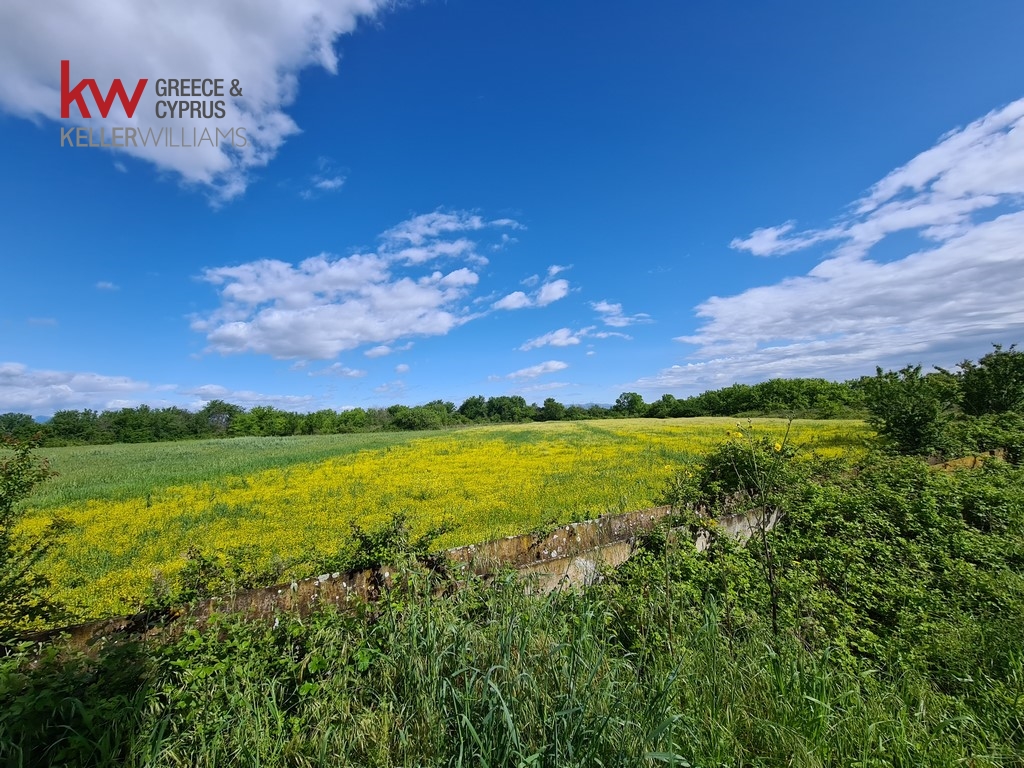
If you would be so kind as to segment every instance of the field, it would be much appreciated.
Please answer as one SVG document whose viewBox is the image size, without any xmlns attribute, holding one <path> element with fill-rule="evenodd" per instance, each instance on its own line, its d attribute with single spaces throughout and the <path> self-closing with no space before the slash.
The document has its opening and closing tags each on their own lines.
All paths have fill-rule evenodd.
<svg viewBox="0 0 1024 768">
<path fill-rule="evenodd" d="M 782 437 L 787 427 L 783 420 L 680 419 L 676 420 L 620 420 L 479 427 L 439 433 L 389 433 L 282 438 L 249 438 L 194 442 L 51 449 L 45 452 L 58 474 L 26 501 L 25 528 L 38 531 L 55 517 L 70 524 L 63 543 L 44 566 L 54 585 L 54 594 L 83 619 L 132 612 L 141 605 L 156 577 L 173 578 L 190 546 L 211 553 L 238 552 L 257 563 L 293 562 L 293 574 L 342 550 L 350 537 L 353 523 L 372 530 L 397 513 L 406 514 L 415 533 L 446 521 L 453 528 L 435 543 L 441 548 L 530 531 L 547 525 L 647 507 L 655 503 L 676 468 L 746 427 Z M 790 442 L 825 456 L 858 451 L 871 433 L 863 423 L 851 421 L 797 421 L 790 432 Z"/>
</svg>

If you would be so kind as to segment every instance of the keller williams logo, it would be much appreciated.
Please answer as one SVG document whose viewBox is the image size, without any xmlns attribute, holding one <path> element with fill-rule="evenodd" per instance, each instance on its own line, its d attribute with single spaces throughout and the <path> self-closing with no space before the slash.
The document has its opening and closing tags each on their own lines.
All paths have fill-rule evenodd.
<svg viewBox="0 0 1024 768">
<path fill-rule="evenodd" d="M 224 130 L 218 125 L 203 127 L 195 125 L 153 129 L 129 126 L 103 126 L 99 128 L 60 128 L 60 147 L 133 147 L 144 146 L 185 147 L 220 146 L 224 143 L 239 149 L 248 145 L 245 127 L 232 127 Z M 161 78 L 156 80 L 156 95 L 160 97 L 178 97 L 173 100 L 160 100 L 155 103 L 155 116 L 158 120 L 170 118 L 197 120 L 223 119 L 227 115 L 224 99 L 224 80 L 208 78 Z M 146 77 L 138 80 L 130 97 L 121 79 L 114 78 L 105 96 L 94 78 L 84 78 L 72 87 L 69 60 L 61 60 L 60 112 L 62 120 L 71 118 L 71 106 L 77 107 L 81 118 L 90 120 L 93 116 L 85 98 L 88 90 L 102 118 L 107 118 L 116 98 L 120 101 L 128 120 L 133 117 L 149 81 Z M 242 96 L 242 89 L 238 79 L 232 79 L 229 94 L 236 98 Z"/>
<path fill-rule="evenodd" d="M 107 117 L 115 97 L 119 98 L 128 118 L 132 118 L 148 81 L 144 78 L 139 80 L 130 99 L 120 78 L 114 79 L 105 99 L 94 78 L 82 79 L 74 88 L 70 88 L 70 60 L 61 60 L 61 118 L 70 118 L 70 104 L 75 103 L 83 118 L 92 118 L 84 97 L 84 89 L 89 89 L 103 118 Z"/>
</svg>

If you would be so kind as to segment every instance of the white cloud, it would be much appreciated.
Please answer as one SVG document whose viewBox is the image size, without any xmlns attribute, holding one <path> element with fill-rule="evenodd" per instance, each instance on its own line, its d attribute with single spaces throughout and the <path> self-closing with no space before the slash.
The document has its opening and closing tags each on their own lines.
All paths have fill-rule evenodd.
<svg viewBox="0 0 1024 768">
<path fill-rule="evenodd" d="M 406 386 L 403 380 L 396 380 L 395 381 L 384 383 L 374 388 L 374 392 L 378 394 L 385 394 L 395 396 L 400 396 L 406 392 Z"/>
<path fill-rule="evenodd" d="M 507 295 L 492 305 L 496 309 L 500 309 L 513 310 L 532 306 L 532 301 L 523 291 L 516 291 Z"/>
<path fill-rule="evenodd" d="M 503 378 L 508 379 L 526 379 L 535 378 L 542 375 L 563 370 L 569 367 L 567 363 L 555 360 L 551 360 L 539 364 L 521 369 L 508 374 Z"/>
<path fill-rule="evenodd" d="M 154 385 L 125 376 L 113 376 L 90 372 L 59 371 L 30 368 L 19 362 L 0 363 L 0 412 L 20 412 L 40 416 L 52 415 L 55 411 L 67 409 L 111 410 L 147 404 L 153 407 L 177 406 L 198 409 L 214 398 L 244 406 L 268 405 L 291 410 L 306 410 L 315 403 L 315 398 L 308 395 L 274 395 L 245 390 L 234 390 L 213 383 L 195 387 L 183 387 L 172 384 Z"/>
<path fill-rule="evenodd" d="M 710 297 L 696 308 L 702 323 L 695 333 L 676 339 L 697 346 L 693 362 L 673 366 L 637 383 L 655 389 L 700 388 L 776 376 L 816 375 L 843 378 L 871 372 L 876 364 L 894 368 L 912 362 L 947 366 L 986 353 L 991 343 L 1019 341 L 1024 333 L 1024 232 L 1024 98 L 941 138 L 938 143 L 877 183 L 834 228 L 791 234 L 785 225 L 752 247 L 749 238 L 738 245 L 758 255 L 779 254 L 825 240 L 835 241 L 838 247 L 808 273 L 727 297 Z M 916 233 L 922 240 L 898 259 L 870 259 L 872 247 L 896 232 Z"/>
<path fill-rule="evenodd" d="M 301 411 L 309 409 L 315 402 L 315 398 L 308 395 L 301 396 L 287 395 L 273 395 L 260 393 L 249 390 L 235 390 L 218 385 L 208 384 L 193 388 L 180 390 L 180 394 L 195 398 L 188 406 L 194 409 L 200 409 L 212 400 L 221 400 L 248 408 L 255 406 L 272 406 L 285 410 Z"/>
<path fill-rule="evenodd" d="M 749 237 L 733 239 L 732 247 L 762 256 L 786 254 L 824 241 L 836 241 L 841 245 L 836 255 L 863 256 L 876 244 L 892 233 L 913 229 L 929 240 L 943 242 L 968 230 L 979 213 L 1006 204 L 1015 205 L 1024 193 L 1024 99 L 1020 99 L 940 138 L 938 143 L 887 175 L 851 206 L 851 212 L 832 227 L 795 232 L 793 222 L 755 230 Z"/>
<path fill-rule="evenodd" d="M 549 279 L 566 270 L 571 269 L 571 266 L 555 265 L 548 266 L 547 275 Z"/>
<path fill-rule="evenodd" d="M 625 333 L 608 331 L 595 331 L 596 326 L 589 326 L 573 332 L 570 328 L 561 328 L 538 337 L 529 340 L 519 347 L 519 351 L 527 351 L 545 346 L 563 347 L 579 345 L 584 338 L 596 338 L 600 339 L 615 338 L 620 338 L 631 341 L 632 337 Z"/>
<path fill-rule="evenodd" d="M 54 327 L 58 325 L 58 321 L 54 318 L 48 317 L 34 317 L 27 320 L 29 325 L 40 327 Z"/>
<path fill-rule="evenodd" d="M 131 154 L 179 175 L 183 182 L 205 186 L 219 202 L 244 193 L 251 171 L 269 163 L 286 139 L 301 129 L 285 111 L 298 95 L 299 72 L 313 65 L 335 74 L 338 64 L 336 39 L 354 30 L 360 20 L 374 18 L 388 3 L 384 0 L 310 0 L 298 4 L 261 0 L 241 6 L 229 0 L 181 0 L 173 5 L 117 0 L 88 5 L 72 0 L 53 0 L 43 6 L 34 0 L 7 0 L 0 7 L 0 109 L 38 122 L 49 121 L 96 127 L 115 125 L 157 130 L 168 127 L 191 134 L 193 128 L 245 128 L 248 145 L 237 149 L 204 145 L 191 148 L 166 146 L 113 150 Z M 157 78 L 224 78 L 226 118 L 217 120 L 156 118 L 156 101 L 178 99 L 156 95 Z M 130 93 L 140 78 L 150 79 L 132 118 L 127 118 L 117 101 L 107 120 L 100 119 L 90 94 L 84 97 L 94 117 L 83 119 L 72 105 L 69 119 L 60 121 L 60 60 L 70 60 L 71 83 L 93 77 L 105 94 L 114 78 L 120 78 Z M 244 94 L 238 99 L 227 94 L 232 80 L 238 80 Z"/>
<path fill-rule="evenodd" d="M 516 388 L 513 391 L 520 394 L 528 394 L 542 392 L 552 391 L 571 386 L 570 382 L 546 382 L 548 383 L 535 384 Z"/>
<path fill-rule="evenodd" d="M 431 213 L 417 215 L 384 232 L 380 238 L 387 244 L 400 246 L 406 244 L 414 246 L 422 245 L 445 234 L 480 230 L 489 224 L 479 215 L 463 211 L 448 212 L 436 211 Z M 509 220 L 499 220 L 489 223 L 498 227 L 512 225 Z"/>
<path fill-rule="evenodd" d="M 413 342 L 409 342 L 400 346 L 394 347 L 387 345 L 379 345 L 371 348 L 365 351 L 364 355 L 371 358 L 383 357 L 399 351 L 407 351 L 413 347 Z"/>
<path fill-rule="evenodd" d="M 568 295 L 569 289 L 569 284 L 567 280 L 559 279 L 542 285 L 540 290 L 536 298 L 536 306 L 543 307 Z"/>
<path fill-rule="evenodd" d="M 621 304 L 617 303 L 611 303 L 604 300 L 591 303 L 591 307 L 598 312 L 604 324 L 613 327 L 627 327 L 631 325 L 652 322 L 650 315 L 643 313 L 638 313 L 634 315 L 625 315 Z"/>
<path fill-rule="evenodd" d="M 826 233 L 804 233 L 791 237 L 786 236 L 795 229 L 795 222 L 790 221 L 778 226 L 755 229 L 747 238 L 734 238 L 730 243 L 730 247 L 739 250 L 746 250 L 758 256 L 766 256 L 781 255 L 801 249 L 820 241 L 826 237 Z"/>
<path fill-rule="evenodd" d="M 304 200 L 313 200 L 330 193 L 341 190 L 347 178 L 330 157 L 320 156 L 316 162 L 317 171 L 309 176 L 299 194 Z"/>
<path fill-rule="evenodd" d="M 20 363 L 0 363 L 0 412 L 26 412 L 35 415 L 48 415 L 60 409 L 109 408 L 131 396 L 141 396 L 151 390 L 148 383 L 121 376 L 110 376 L 89 372 L 72 372 L 32 369 Z"/>
<path fill-rule="evenodd" d="M 358 369 L 352 369 L 337 362 L 321 370 L 309 372 L 308 376 L 334 376 L 346 378 L 360 378 L 367 375 L 367 371 Z"/>
<path fill-rule="evenodd" d="M 365 353 L 372 358 L 389 354 L 400 336 L 439 336 L 477 317 L 466 304 L 467 295 L 480 279 L 476 272 L 468 267 L 424 272 L 427 262 L 457 257 L 473 264 L 476 244 L 461 237 L 451 240 L 442 237 L 496 226 L 474 214 L 440 211 L 415 217 L 383 233 L 383 246 L 374 253 L 337 257 L 324 253 L 295 265 L 270 258 L 234 266 L 207 269 L 201 276 L 220 290 L 221 306 L 213 312 L 193 318 L 193 329 L 205 333 L 211 350 L 223 353 L 254 352 L 281 358 L 327 359 L 365 344 L 375 345 Z M 410 247 L 429 256 L 409 258 Z"/>
<path fill-rule="evenodd" d="M 109 291 L 114 291 L 119 290 L 119 286 L 109 281 L 100 281 L 95 284 L 96 289 L 100 290 Z"/>
<path fill-rule="evenodd" d="M 568 280 L 560 279 L 550 282 L 546 282 L 531 296 L 521 291 L 516 291 L 506 295 L 491 306 L 495 309 L 513 310 L 525 308 L 546 306 L 568 295 L 569 289 Z M 531 285 L 535 284 L 535 275 L 523 281 L 524 284 Z"/>
<path fill-rule="evenodd" d="M 580 344 L 582 339 L 595 327 L 591 326 L 576 331 L 566 328 L 561 328 L 529 340 L 519 347 L 519 351 L 527 351 L 545 346 L 566 347 Z"/>
<path fill-rule="evenodd" d="M 395 372 L 400 375 L 404 374 L 409 372 L 410 368 L 409 364 L 399 364 L 395 366 Z"/>
</svg>

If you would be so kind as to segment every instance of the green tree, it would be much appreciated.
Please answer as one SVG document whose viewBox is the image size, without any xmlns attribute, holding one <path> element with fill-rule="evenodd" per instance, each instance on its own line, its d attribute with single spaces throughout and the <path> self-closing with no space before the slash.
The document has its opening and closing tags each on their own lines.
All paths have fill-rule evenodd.
<svg viewBox="0 0 1024 768">
<path fill-rule="evenodd" d="M 539 419 L 543 421 L 556 421 L 564 419 L 566 414 L 566 410 L 565 406 L 550 396 L 544 400 L 542 408 L 539 411 Z"/>
<path fill-rule="evenodd" d="M 648 406 L 646 416 L 654 418 L 669 418 L 675 416 L 679 401 L 671 394 L 664 394 L 661 398 Z"/>
<path fill-rule="evenodd" d="M 22 440 L 29 439 L 41 431 L 42 425 L 38 424 L 30 415 L 18 413 L 5 413 L 0 415 L 0 436 L 13 437 Z"/>
<path fill-rule="evenodd" d="M 243 407 L 216 399 L 208 402 L 198 413 L 204 434 L 223 435 L 228 434 L 233 420 L 245 411 Z"/>
<path fill-rule="evenodd" d="M 962 406 L 965 413 L 972 416 L 1005 413 L 1011 411 L 1024 411 L 1024 353 L 1012 345 L 1006 351 L 999 345 L 993 345 L 994 349 L 975 363 L 969 360 L 960 363 L 960 378 L 962 393 Z"/>
<path fill-rule="evenodd" d="M 627 417 L 640 417 L 646 414 L 647 407 L 641 395 L 634 392 L 623 392 L 617 399 L 612 409 L 615 414 Z"/>
<path fill-rule="evenodd" d="M 463 417 L 473 421 L 484 421 L 487 417 L 487 405 L 484 396 L 472 396 L 468 398 L 459 406 L 458 411 Z"/>
<path fill-rule="evenodd" d="M 529 407 L 524 398 L 520 396 L 498 396 L 487 399 L 487 413 L 489 418 L 494 421 L 504 423 L 518 423 L 529 419 Z"/>
<path fill-rule="evenodd" d="M 99 414 L 93 410 L 87 409 L 82 411 L 70 410 L 63 410 L 57 411 L 46 425 L 46 431 L 52 442 L 60 444 L 87 444 L 100 441 Z"/>
<path fill-rule="evenodd" d="M 870 413 L 869 420 L 882 436 L 888 439 L 900 454 L 919 455 L 935 452 L 941 445 L 943 432 L 953 413 L 959 392 L 955 378 L 945 372 L 923 375 L 921 365 L 905 367 L 897 372 L 876 369 L 876 376 L 863 381 L 865 404 Z"/>
</svg>

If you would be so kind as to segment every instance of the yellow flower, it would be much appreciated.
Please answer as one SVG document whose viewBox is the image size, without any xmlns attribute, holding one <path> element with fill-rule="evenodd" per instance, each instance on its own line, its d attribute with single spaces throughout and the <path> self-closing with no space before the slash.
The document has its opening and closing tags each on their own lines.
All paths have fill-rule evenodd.
<svg viewBox="0 0 1024 768">
<path fill-rule="evenodd" d="M 774 450 L 779 453 L 782 449 L 782 447 L 781 443 L 776 442 L 774 445 Z"/>
</svg>

